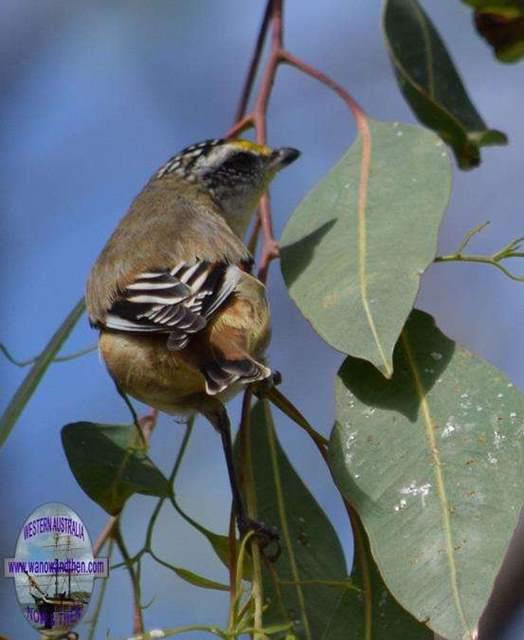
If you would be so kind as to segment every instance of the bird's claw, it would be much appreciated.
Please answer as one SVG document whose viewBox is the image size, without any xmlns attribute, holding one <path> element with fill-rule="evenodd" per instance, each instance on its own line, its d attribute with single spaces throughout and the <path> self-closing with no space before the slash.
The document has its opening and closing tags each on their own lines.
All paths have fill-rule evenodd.
<svg viewBox="0 0 524 640">
<path fill-rule="evenodd" d="M 268 393 L 275 387 L 282 383 L 282 376 L 280 372 L 272 369 L 271 374 L 268 378 L 256 383 L 255 393 L 262 395 L 262 396 Z"/>
<path fill-rule="evenodd" d="M 238 527 L 242 538 L 250 532 L 253 532 L 253 536 L 257 544 L 264 555 L 269 561 L 273 562 L 277 560 L 281 552 L 280 537 L 276 527 L 268 526 L 261 522 L 248 518 L 239 520 Z M 275 551 L 268 553 L 268 549 L 271 545 L 275 545 Z"/>
</svg>

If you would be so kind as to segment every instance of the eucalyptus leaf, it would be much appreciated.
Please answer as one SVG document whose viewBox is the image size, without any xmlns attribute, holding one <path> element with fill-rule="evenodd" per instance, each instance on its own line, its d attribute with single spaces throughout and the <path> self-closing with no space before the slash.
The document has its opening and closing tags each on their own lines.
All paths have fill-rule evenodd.
<svg viewBox="0 0 524 640">
<path fill-rule="evenodd" d="M 430 315 L 415 310 L 409 319 L 394 353 L 395 375 L 387 381 L 365 361 L 348 357 L 339 372 L 336 386 L 337 418 L 329 448 L 332 472 L 339 489 L 357 511 L 368 534 L 372 552 L 385 583 L 396 599 L 418 619 L 449 640 L 473 640 L 480 615 L 484 608 L 518 518 L 524 495 L 522 476 L 524 437 L 524 398 L 500 372 L 456 344 L 439 331 Z"/>
<path fill-rule="evenodd" d="M 20 415 L 29 401 L 55 356 L 61 348 L 85 310 L 85 305 L 83 297 L 77 303 L 54 334 L 42 352 L 35 360 L 34 364 L 13 396 L 0 419 L 0 447 L 4 444 Z"/>
<path fill-rule="evenodd" d="M 419 121 L 439 134 L 445 142 L 452 147 L 459 165 L 463 170 L 475 167 L 480 163 L 480 150 L 481 146 L 507 144 L 507 138 L 502 132 L 488 128 L 472 103 L 441 37 L 417 0 L 385 0 L 383 22 L 388 50 L 402 93 Z"/>
<path fill-rule="evenodd" d="M 371 554 L 366 534 L 356 515 L 353 515 L 352 520 L 354 540 L 354 565 L 351 577 L 353 585 L 360 588 L 362 592 L 346 591 L 340 594 L 338 603 L 327 630 L 321 640 L 361 640 L 365 638 L 372 640 L 433 640 L 434 635 L 428 627 L 417 621 L 404 609 L 398 604 L 385 585 Z"/>
<path fill-rule="evenodd" d="M 180 567 L 174 567 L 173 565 L 172 570 L 182 579 L 191 584 L 205 589 L 225 591 L 229 591 L 229 585 L 223 584 L 207 578 L 187 569 Z"/>
<path fill-rule="evenodd" d="M 251 462 L 255 483 L 256 505 L 256 518 L 278 529 L 280 536 L 281 554 L 274 563 L 268 562 L 263 564 L 264 599 L 270 606 L 264 616 L 264 625 L 294 622 L 294 632 L 298 638 L 316 639 L 323 637 L 336 610 L 344 585 L 350 586 L 344 556 L 335 531 L 327 517 L 290 464 L 277 439 L 267 401 L 261 401 L 255 405 L 251 415 L 251 424 L 246 437 L 246 444 Z M 324 580 L 342 584 L 342 589 L 328 584 L 319 584 Z M 237 459 L 242 455 L 240 443 L 236 442 Z"/>
<path fill-rule="evenodd" d="M 161 497 L 169 497 L 172 491 L 169 482 L 148 456 L 146 452 L 137 441 L 137 434 L 134 426 L 122 425 L 106 425 L 87 422 L 78 422 L 65 425 L 62 430 L 62 443 L 70 467 L 77 481 L 86 494 L 112 515 L 119 513 L 130 496 L 136 493 Z"/>
<path fill-rule="evenodd" d="M 285 229 L 281 241 L 281 268 L 290 295 L 313 328 L 332 346 L 340 351 L 369 360 L 386 376 L 392 376 L 392 353 L 399 334 L 414 304 L 422 274 L 435 258 L 439 227 L 448 202 L 451 186 L 451 164 L 441 140 L 433 133 L 420 127 L 367 120 L 367 134 L 360 136 L 331 171 L 298 206 Z"/>
</svg>

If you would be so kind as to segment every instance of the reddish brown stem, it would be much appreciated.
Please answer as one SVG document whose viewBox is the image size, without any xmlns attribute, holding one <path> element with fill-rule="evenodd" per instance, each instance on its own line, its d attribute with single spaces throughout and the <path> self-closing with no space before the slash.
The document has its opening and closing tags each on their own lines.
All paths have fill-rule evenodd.
<svg viewBox="0 0 524 640">
<path fill-rule="evenodd" d="M 248 70 L 241 95 L 235 115 L 234 124 L 239 123 L 244 118 L 253 88 L 263 49 L 272 13 L 272 8 L 273 0 L 268 0 L 261 25 L 250 64 Z"/>
<path fill-rule="evenodd" d="M 271 18 L 272 28 L 271 51 L 269 59 L 264 72 L 261 84 L 261 88 L 256 100 L 254 113 L 257 143 L 261 144 L 265 144 L 267 140 L 267 131 L 266 120 L 267 110 L 280 58 L 280 52 L 283 46 L 282 0 L 274 0 L 272 6 L 272 14 Z"/>
<path fill-rule="evenodd" d="M 258 276 L 261 281 L 265 283 L 267 279 L 267 275 L 270 262 L 279 256 L 279 250 L 278 243 L 275 239 L 273 230 L 271 210 L 269 194 L 265 194 L 260 202 L 259 215 L 260 224 L 264 237 L 264 241 Z"/>
<path fill-rule="evenodd" d="M 256 139 L 259 144 L 267 144 L 267 111 L 272 90 L 274 83 L 283 45 L 283 0 L 273 0 L 271 16 L 271 28 L 272 28 L 270 57 L 263 75 L 260 92 L 256 100 L 254 112 L 254 119 L 256 134 Z M 258 276 L 261 281 L 266 282 L 270 262 L 278 256 L 278 245 L 275 239 L 273 230 L 271 208 L 269 194 L 265 194 L 261 201 L 259 211 L 259 217 L 264 239 L 264 243 Z"/>
<path fill-rule="evenodd" d="M 238 137 L 241 133 L 250 128 L 254 126 L 254 114 L 249 114 L 243 118 L 231 127 L 229 131 L 225 135 L 226 138 L 233 138 Z"/>
<path fill-rule="evenodd" d="M 93 556 L 96 557 L 98 556 L 103 546 L 108 539 L 112 537 L 116 525 L 118 520 L 117 516 L 111 516 L 108 520 L 96 540 L 93 546 Z"/>
<path fill-rule="evenodd" d="M 140 424 L 146 443 L 149 444 L 150 438 L 153 431 L 156 425 L 158 418 L 159 413 L 158 409 L 150 408 L 149 412 L 140 418 Z"/>
<path fill-rule="evenodd" d="M 286 50 L 280 50 L 279 55 L 280 61 L 290 65 L 320 82 L 336 93 L 347 105 L 350 109 L 354 117 L 358 129 L 361 133 L 368 130 L 367 117 L 364 111 L 357 102 L 341 85 L 324 73 L 296 57 Z"/>
</svg>

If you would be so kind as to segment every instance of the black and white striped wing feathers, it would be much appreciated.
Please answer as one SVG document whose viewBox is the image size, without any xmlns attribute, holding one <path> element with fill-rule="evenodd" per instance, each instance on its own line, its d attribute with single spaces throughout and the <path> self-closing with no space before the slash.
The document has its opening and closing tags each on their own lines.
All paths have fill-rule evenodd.
<svg viewBox="0 0 524 640">
<path fill-rule="evenodd" d="M 200 331 L 206 326 L 208 318 L 230 295 L 239 281 L 242 272 L 237 266 L 203 261 L 190 264 L 183 262 L 170 270 L 145 272 L 138 275 L 114 302 L 105 319 L 105 327 L 122 331 L 169 334 L 168 348 L 174 350 L 183 349 L 187 344 L 191 335 Z"/>
</svg>

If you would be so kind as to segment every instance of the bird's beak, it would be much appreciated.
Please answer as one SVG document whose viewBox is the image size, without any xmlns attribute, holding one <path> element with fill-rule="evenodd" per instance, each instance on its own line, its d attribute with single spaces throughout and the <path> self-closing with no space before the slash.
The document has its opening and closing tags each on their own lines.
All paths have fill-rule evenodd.
<svg viewBox="0 0 524 640">
<path fill-rule="evenodd" d="M 273 151 L 270 157 L 270 166 L 276 170 L 279 170 L 287 166 L 296 160 L 301 154 L 297 149 L 293 148 L 281 148 Z"/>
</svg>

